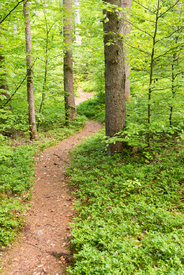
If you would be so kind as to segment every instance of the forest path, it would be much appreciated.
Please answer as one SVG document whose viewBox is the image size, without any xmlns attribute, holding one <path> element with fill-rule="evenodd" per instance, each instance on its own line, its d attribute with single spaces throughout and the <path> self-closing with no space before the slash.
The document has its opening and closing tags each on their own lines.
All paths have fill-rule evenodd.
<svg viewBox="0 0 184 275">
<path fill-rule="evenodd" d="M 65 181 L 65 168 L 67 167 L 69 159 L 69 152 L 75 145 L 91 135 L 92 135 L 102 127 L 100 123 L 88 121 L 85 127 L 78 133 L 62 141 L 57 145 L 41 152 L 36 158 L 35 173 L 36 180 L 33 189 L 33 195 L 30 207 L 26 214 L 26 223 L 23 231 L 19 236 L 18 240 L 2 255 L 3 259 L 1 264 L 4 268 L 3 273 L 1 270 L 1 274 L 6 275 L 65 275 L 66 267 L 70 262 L 72 257 L 68 248 L 70 241 L 70 228 L 68 224 L 72 219 L 74 212 L 72 208 L 71 208 L 75 200 L 72 196 L 71 192 Z"/>
</svg>

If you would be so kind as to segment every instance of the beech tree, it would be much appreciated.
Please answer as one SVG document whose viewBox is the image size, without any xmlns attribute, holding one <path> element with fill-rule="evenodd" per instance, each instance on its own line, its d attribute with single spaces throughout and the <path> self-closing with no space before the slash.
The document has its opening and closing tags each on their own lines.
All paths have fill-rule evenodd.
<svg viewBox="0 0 184 275">
<path fill-rule="evenodd" d="M 65 102 L 65 111 L 66 125 L 68 125 L 70 120 L 74 120 L 75 116 L 76 116 L 75 101 L 74 95 L 73 74 L 73 69 L 72 48 L 72 19 L 73 21 L 72 14 L 72 0 L 63 0 L 63 4 L 65 9 L 65 11 L 63 23 L 63 31 L 65 47 L 64 54 L 64 82 Z"/>
<path fill-rule="evenodd" d="M 36 129 L 35 112 L 34 101 L 33 84 L 33 80 L 32 61 L 32 51 L 31 32 L 30 16 L 29 5 L 29 1 L 25 1 L 24 7 L 23 12 L 24 10 L 25 24 L 25 32 L 26 46 L 26 50 L 27 58 L 26 56 L 27 64 L 26 62 L 27 70 L 27 88 L 28 108 L 29 118 L 30 132 L 30 139 L 34 139 L 36 135 Z"/>
<path fill-rule="evenodd" d="M 123 31 L 123 21 L 121 8 L 122 8 L 122 0 L 109 0 L 104 2 L 108 5 L 108 9 L 104 10 L 105 16 L 103 20 L 104 32 L 104 42 L 105 64 L 105 94 L 106 116 L 106 137 L 112 137 L 118 133 L 119 131 L 124 129 L 125 125 L 126 112 L 125 107 L 125 73 L 124 56 L 122 39 L 121 35 Z M 111 155 L 122 150 L 123 143 L 119 141 L 115 143 L 110 143 L 108 147 L 108 155 Z"/>
</svg>

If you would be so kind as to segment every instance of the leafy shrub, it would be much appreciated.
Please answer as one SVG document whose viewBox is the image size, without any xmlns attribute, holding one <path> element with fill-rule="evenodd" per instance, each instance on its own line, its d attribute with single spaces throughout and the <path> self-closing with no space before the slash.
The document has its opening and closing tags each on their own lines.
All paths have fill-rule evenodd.
<svg viewBox="0 0 184 275">
<path fill-rule="evenodd" d="M 35 148 L 30 145 L 23 145 L 16 148 L 5 145 L 0 147 L 0 228 L 1 226 L 0 235 L 0 245 L 7 245 L 16 235 L 23 221 L 21 214 L 25 208 L 22 203 L 26 198 L 26 193 L 28 194 L 29 189 L 33 184 L 33 175 L 34 171 L 33 166 L 33 156 L 35 152 Z M 24 199 L 22 196 L 24 192 Z"/>
</svg>

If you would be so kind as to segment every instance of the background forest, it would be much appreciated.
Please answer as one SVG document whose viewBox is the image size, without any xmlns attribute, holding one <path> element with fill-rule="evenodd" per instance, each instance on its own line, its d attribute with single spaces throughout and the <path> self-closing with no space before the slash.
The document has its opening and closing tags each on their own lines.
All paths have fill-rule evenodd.
<svg viewBox="0 0 184 275">
<path fill-rule="evenodd" d="M 126 65 L 130 64 L 131 72 L 127 79 L 130 83 L 130 88 L 126 95 L 126 125 L 125 130 L 107 140 L 103 131 L 80 146 L 73 152 L 73 160 L 67 171 L 70 184 L 74 186 L 78 200 L 76 205 L 79 215 L 75 218 L 72 228 L 73 235 L 72 242 L 75 253 L 73 266 L 67 271 L 72 274 L 184 274 L 184 252 L 183 186 L 184 178 L 184 151 L 183 146 L 184 128 L 184 3 L 180 0 L 133 0 L 131 8 L 125 7 L 120 9 L 109 1 L 87 0 L 73 1 L 72 45 L 73 57 L 74 91 L 77 97 L 78 87 L 87 92 L 95 92 L 94 98 L 80 104 L 77 108 L 77 117 L 65 126 L 65 102 L 63 62 L 66 45 L 63 35 L 63 17 L 69 16 L 61 1 L 30 1 L 30 9 L 32 44 L 32 63 L 35 111 L 37 134 L 34 142 L 29 142 L 30 128 L 28 117 L 25 24 L 23 9 L 23 1 L 0 0 L 0 125 L 0 242 L 3 248 L 15 237 L 23 222 L 21 214 L 25 209 L 24 202 L 30 199 L 30 188 L 33 183 L 33 157 L 38 151 L 54 144 L 83 127 L 87 118 L 105 123 L 105 75 L 103 21 L 106 20 L 103 10 L 114 12 L 122 11 L 125 28 L 132 29 L 121 34 Z M 107 145 L 119 141 L 127 144 L 122 152 L 111 157 L 107 156 Z M 80 13 L 80 23 L 76 20 Z"/>
</svg>

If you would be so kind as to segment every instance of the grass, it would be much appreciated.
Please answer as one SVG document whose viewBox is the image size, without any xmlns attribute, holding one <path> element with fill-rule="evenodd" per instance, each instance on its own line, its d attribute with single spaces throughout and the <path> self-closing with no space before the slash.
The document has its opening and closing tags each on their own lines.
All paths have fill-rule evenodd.
<svg viewBox="0 0 184 275">
<path fill-rule="evenodd" d="M 75 206 L 77 211 L 77 214 L 72 225 L 72 244 L 74 251 L 74 265 L 68 269 L 70 274 L 74 275 L 95 274 L 113 275 L 118 274 L 157 274 L 161 275 L 166 274 L 184 274 L 184 210 L 183 195 L 184 189 L 183 185 L 184 181 L 184 149 L 177 147 L 171 147 L 167 149 L 162 149 L 153 159 L 147 159 L 145 152 L 137 153 L 129 149 L 123 150 L 122 154 L 117 154 L 111 158 L 106 156 L 104 141 L 104 134 L 101 133 L 87 140 L 85 144 L 78 146 L 73 153 L 73 160 L 67 171 L 71 185 L 75 188 L 75 194 L 78 199 Z"/>
</svg>

